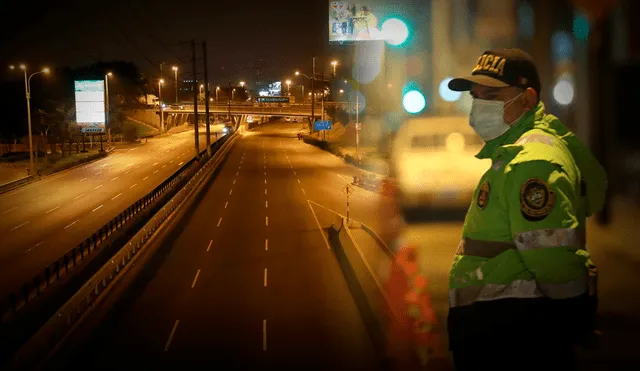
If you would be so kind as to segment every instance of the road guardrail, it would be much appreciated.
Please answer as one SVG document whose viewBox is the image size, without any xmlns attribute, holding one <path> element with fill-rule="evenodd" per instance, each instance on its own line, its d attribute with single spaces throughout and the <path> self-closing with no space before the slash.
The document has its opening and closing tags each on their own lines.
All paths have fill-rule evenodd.
<svg viewBox="0 0 640 371">
<path fill-rule="evenodd" d="M 146 244 L 158 229 L 172 214 L 192 193 L 203 179 L 212 171 L 216 171 L 228 153 L 234 142 L 240 137 L 233 134 L 231 139 L 205 163 L 197 171 L 187 184 L 182 187 L 133 237 L 72 296 L 21 348 L 15 355 L 10 365 L 10 369 L 16 370 L 31 369 L 39 362 L 46 358 L 59 342 L 68 336 L 75 327 L 105 295 L 104 294 L 140 254 Z"/>
<path fill-rule="evenodd" d="M 11 293 L 0 308 L 0 334 L 2 349 L 0 356 L 11 352 L 11 347 L 18 346 L 20 342 L 25 340 L 28 335 L 26 328 L 36 329 L 55 310 L 54 305 L 43 305 L 60 289 L 72 279 L 75 272 L 82 271 L 99 253 L 107 248 L 118 249 L 122 246 L 113 245 L 116 239 L 128 234 L 136 232 L 133 228 L 140 225 L 140 218 L 153 211 L 164 198 L 175 190 L 176 185 L 183 183 L 189 177 L 194 175 L 202 164 L 200 160 L 207 150 L 205 149 L 197 156 L 186 163 L 172 175 L 153 190 L 136 201 L 76 246 L 47 266 L 30 280 L 22 284 L 16 292 Z M 228 140 L 229 135 L 225 135 L 211 145 L 214 153 Z M 36 306 L 30 307 L 33 301 L 38 301 Z M 60 285 L 56 285 L 56 281 L 63 281 Z M 56 300 L 66 300 L 57 296 Z M 38 314 L 28 313 L 32 310 Z M 35 300 L 45 296 L 42 300 Z M 40 306 L 45 307 L 40 311 Z M 24 312 L 29 306 L 29 311 Z"/>
</svg>

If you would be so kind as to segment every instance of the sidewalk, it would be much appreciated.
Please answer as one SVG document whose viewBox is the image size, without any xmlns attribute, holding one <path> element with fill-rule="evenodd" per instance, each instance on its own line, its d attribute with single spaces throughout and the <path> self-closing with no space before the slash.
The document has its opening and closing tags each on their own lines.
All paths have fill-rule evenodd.
<svg viewBox="0 0 640 371">
<path fill-rule="evenodd" d="M 0 164 L 0 186 L 28 177 L 27 168 L 28 170 L 28 161 L 26 167 L 21 164 Z"/>
</svg>

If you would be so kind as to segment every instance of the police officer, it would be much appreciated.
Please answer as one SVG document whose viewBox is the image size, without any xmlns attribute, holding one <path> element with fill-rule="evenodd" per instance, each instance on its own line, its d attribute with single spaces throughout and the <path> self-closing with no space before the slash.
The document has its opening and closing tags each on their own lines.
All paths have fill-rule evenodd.
<svg viewBox="0 0 640 371">
<path fill-rule="evenodd" d="M 478 59 L 471 75 L 450 81 L 449 88 L 456 91 L 469 91 L 473 99 L 469 124 L 486 143 L 476 157 L 480 159 L 492 159 L 492 165 L 479 181 L 465 219 L 462 236 L 450 273 L 448 332 L 456 369 L 520 370 L 549 368 L 567 370 L 575 367 L 574 348 L 587 335 L 593 333 L 596 267 L 592 264 L 585 246 L 585 219 L 602 209 L 607 182 L 604 170 L 585 145 L 554 116 L 546 113 L 544 104 L 540 99 L 541 84 L 534 61 L 527 53 L 517 49 L 488 50 Z"/>
</svg>

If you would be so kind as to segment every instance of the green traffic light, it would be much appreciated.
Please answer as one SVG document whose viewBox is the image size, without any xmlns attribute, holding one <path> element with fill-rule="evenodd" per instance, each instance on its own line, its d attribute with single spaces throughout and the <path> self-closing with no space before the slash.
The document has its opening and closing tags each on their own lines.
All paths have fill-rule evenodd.
<svg viewBox="0 0 640 371">
<path fill-rule="evenodd" d="M 409 34 L 409 29 L 406 23 L 402 20 L 398 18 L 389 18 L 383 22 L 381 27 L 381 31 L 385 38 L 388 44 L 394 46 L 400 46 L 408 40 Z"/>
<path fill-rule="evenodd" d="M 415 114 L 419 113 L 425 109 L 426 105 L 426 99 L 422 92 L 418 90 L 408 90 L 403 96 L 402 102 L 404 108 L 408 113 Z"/>
<path fill-rule="evenodd" d="M 573 21 L 573 32 L 576 39 L 584 41 L 588 40 L 589 30 L 589 20 L 585 15 L 581 14 L 575 14 Z"/>
</svg>

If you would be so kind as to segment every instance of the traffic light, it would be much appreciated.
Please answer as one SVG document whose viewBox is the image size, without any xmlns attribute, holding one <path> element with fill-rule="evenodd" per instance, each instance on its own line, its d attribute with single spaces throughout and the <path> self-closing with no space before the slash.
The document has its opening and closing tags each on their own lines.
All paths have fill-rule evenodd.
<svg viewBox="0 0 640 371">
<path fill-rule="evenodd" d="M 404 93 L 402 101 L 404 109 L 409 113 L 414 114 L 420 113 L 425 109 L 426 105 L 426 99 L 424 95 L 420 90 L 412 89 Z"/>
<path fill-rule="evenodd" d="M 386 39 L 386 42 L 390 45 L 400 47 L 406 42 L 409 37 L 409 28 L 406 23 L 406 22 L 399 18 L 394 17 L 386 20 L 382 23 L 381 30 Z"/>
</svg>

